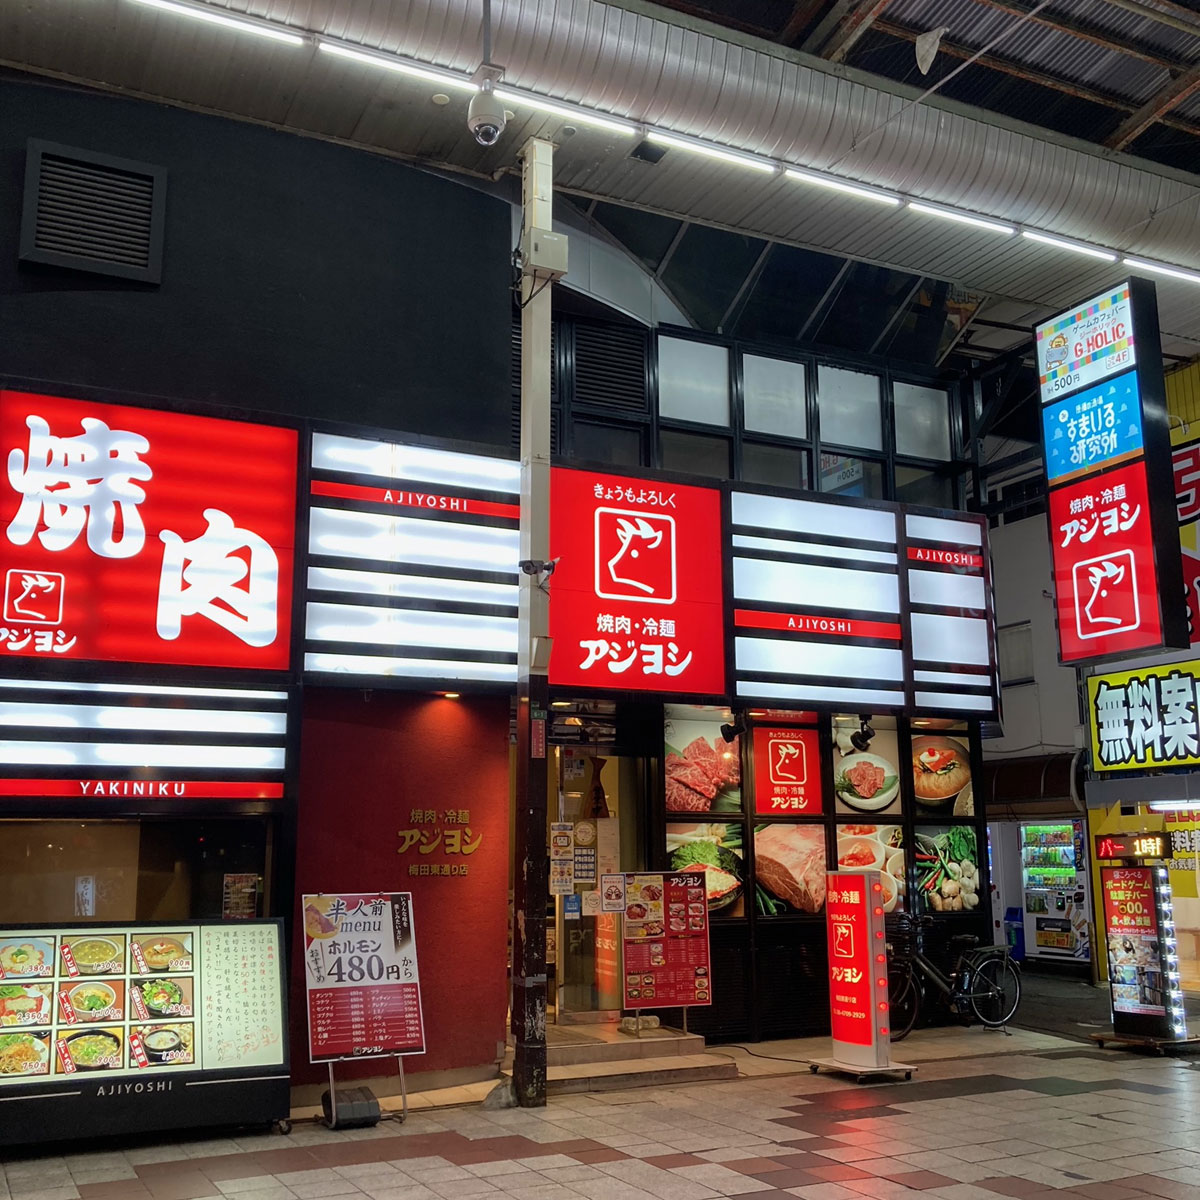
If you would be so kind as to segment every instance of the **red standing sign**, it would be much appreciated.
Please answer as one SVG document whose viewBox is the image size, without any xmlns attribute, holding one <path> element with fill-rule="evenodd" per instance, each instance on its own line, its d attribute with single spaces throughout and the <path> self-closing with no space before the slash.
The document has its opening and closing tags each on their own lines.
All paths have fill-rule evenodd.
<svg viewBox="0 0 1200 1200">
<path fill-rule="evenodd" d="M 804 728 L 756 726 L 752 733 L 753 750 L 755 813 L 765 815 L 820 815 L 823 808 L 823 795 L 817 730 Z"/>
<path fill-rule="evenodd" d="M 288 668 L 296 496 L 297 431 L 269 426 L 16 392 L 0 392 L 0 446 L 8 467 L 0 489 L 0 582 L 4 587 L 0 656 L 121 661 L 280 670 Z"/>
<path fill-rule="evenodd" d="M 550 629 L 554 644 L 549 675 L 551 685 L 719 696 L 724 692 L 724 638 L 720 499 L 716 489 L 612 475 L 586 470 L 554 468 L 551 480 L 551 552 L 559 559 L 551 582 Z"/>
<path fill-rule="evenodd" d="M 1160 644 L 1162 633 L 1159 606 L 1159 590 L 1145 464 L 1142 460 L 1050 491 L 1049 512 L 1061 655 L 1066 662 L 1097 658 Z"/>
<path fill-rule="evenodd" d="M 680 872 L 663 874 L 626 875 L 626 905 L 623 924 L 624 1007 L 630 1009 L 699 1006 L 711 1005 L 712 988 L 706 880 L 704 872 Z"/>
</svg>

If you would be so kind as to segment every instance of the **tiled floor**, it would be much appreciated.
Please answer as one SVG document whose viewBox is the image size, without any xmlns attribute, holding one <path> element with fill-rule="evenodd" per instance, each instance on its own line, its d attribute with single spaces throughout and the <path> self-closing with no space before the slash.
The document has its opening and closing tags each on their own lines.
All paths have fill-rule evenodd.
<svg viewBox="0 0 1200 1200">
<path fill-rule="evenodd" d="M 562 1097 L 541 1110 L 484 1111 L 476 1107 L 413 1112 L 406 1123 L 387 1122 L 372 1130 L 337 1132 L 302 1124 L 288 1137 L 255 1134 L 227 1139 L 154 1144 L 4 1161 L 0 1173 L 0 1200 L 197 1200 L 201 1197 L 270 1200 L 365 1196 L 378 1200 L 435 1200 L 489 1196 L 497 1200 L 703 1200 L 726 1196 L 820 1200 L 996 1200 L 1000 1197 L 1083 1197 L 1089 1200 L 1200 1200 L 1200 1064 L 1076 1046 L 1062 1050 L 925 1063 L 913 1082 L 863 1086 L 822 1074 L 763 1075 L 726 1082 Z"/>
</svg>

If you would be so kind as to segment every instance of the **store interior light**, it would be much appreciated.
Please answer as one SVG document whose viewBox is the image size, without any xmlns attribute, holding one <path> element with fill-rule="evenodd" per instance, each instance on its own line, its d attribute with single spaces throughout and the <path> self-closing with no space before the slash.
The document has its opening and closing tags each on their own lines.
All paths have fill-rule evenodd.
<svg viewBox="0 0 1200 1200">
<path fill-rule="evenodd" d="M 518 107 L 525 107 L 555 115 L 570 121 L 593 126 L 624 136 L 631 136 L 637 133 L 639 127 L 632 122 L 609 116 L 594 110 L 566 105 L 534 94 L 496 87 L 492 93 L 498 101 Z"/>
<path fill-rule="evenodd" d="M 392 55 L 372 53 L 323 39 L 317 43 L 320 51 L 363 64 L 436 83 L 440 85 L 466 91 L 478 91 L 477 86 L 469 77 L 411 62 Z"/>
<path fill-rule="evenodd" d="M 650 130 L 647 134 L 647 139 L 653 143 L 681 150 L 735 165 L 766 173 L 773 173 L 776 169 L 776 165 L 768 160 L 722 148 L 712 144 L 656 130 Z"/>
<path fill-rule="evenodd" d="M 452 699 L 456 699 L 460 698 L 461 693 L 454 691 L 447 691 L 440 694 L 443 698 Z"/>
<path fill-rule="evenodd" d="M 181 0 L 131 0 L 131 2 L 177 15 L 230 29 L 280 43 L 297 46 L 304 44 L 305 38 L 297 34 L 288 32 L 272 22 L 256 20 L 217 12 L 203 5 L 186 3 Z"/>
<path fill-rule="evenodd" d="M 1198 801 L 1154 801 L 1149 804 L 1150 810 L 1154 812 L 1167 812 L 1188 811 L 1197 806 Z M 1128 263 L 1128 259 L 1124 260 Z"/>
<path fill-rule="evenodd" d="M 889 193 L 869 188 L 817 173 L 790 168 L 784 172 L 788 178 L 826 188 L 863 199 L 875 201 L 895 208 L 902 203 L 900 198 Z"/>
<path fill-rule="evenodd" d="M 1030 230 L 1022 230 L 1022 236 L 1030 240 L 1087 256 L 1110 262 L 1116 262 L 1118 258 L 1117 254 L 1109 251 Z"/>
<path fill-rule="evenodd" d="M 966 213 L 928 205 L 911 200 L 907 207 L 916 212 L 926 215 L 938 217 L 954 222 L 980 228 L 1008 236 L 1015 234 L 1016 228 L 1012 225 L 982 218 Z"/>
<path fill-rule="evenodd" d="M 1189 282 L 1200 284 L 1200 273 L 1188 271 L 1136 258 L 1125 256 L 1122 261 L 1127 266 L 1178 279 Z M 1155 804 L 1151 804 L 1151 809 L 1156 808 Z M 1185 809 L 1189 805 L 1180 805 Z"/>
</svg>

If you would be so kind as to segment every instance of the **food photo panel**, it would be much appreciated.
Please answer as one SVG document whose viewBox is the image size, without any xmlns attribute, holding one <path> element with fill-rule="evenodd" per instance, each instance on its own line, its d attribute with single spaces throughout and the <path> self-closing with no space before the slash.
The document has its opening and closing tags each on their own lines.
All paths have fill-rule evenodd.
<svg viewBox="0 0 1200 1200">
<path fill-rule="evenodd" d="M 773 823 L 756 825 L 754 833 L 754 851 L 755 871 L 754 902 L 756 911 L 759 916 L 815 915 L 823 911 L 825 902 L 826 844 L 824 824 Z"/>
<path fill-rule="evenodd" d="M 905 910 L 906 876 L 903 826 L 898 823 L 890 823 L 856 820 L 837 822 L 837 853 L 839 870 L 879 869 L 884 893 L 884 908 L 887 913 Z"/>
<path fill-rule="evenodd" d="M 732 733 L 728 741 L 721 731 L 722 727 L 731 728 L 732 716 L 730 710 L 704 706 L 668 705 L 665 709 L 664 746 L 665 805 L 668 814 L 719 813 L 740 813 L 742 809 L 742 793 L 740 737 Z"/>
<path fill-rule="evenodd" d="M 918 816 L 965 817 L 975 816 L 969 736 L 961 726 L 953 733 L 927 733 L 922 731 L 930 726 L 931 722 L 913 723 L 911 743 L 911 757 L 914 795 Z"/>
<path fill-rule="evenodd" d="M 914 835 L 914 880 L 917 909 L 930 913 L 974 912 L 980 906 L 982 890 L 981 852 L 975 827 L 969 823 L 943 826 L 917 826 Z"/>
<path fill-rule="evenodd" d="M 669 823 L 666 827 L 666 845 L 670 872 L 704 870 L 707 908 L 710 918 L 744 917 L 746 913 L 744 892 L 746 875 L 743 846 L 744 826 L 739 822 L 715 823 Z"/>
<path fill-rule="evenodd" d="M 838 714 L 833 717 L 833 768 L 835 811 L 837 815 L 862 815 L 866 817 L 898 819 L 901 809 L 901 783 L 896 722 L 894 718 L 859 714 Z"/>
</svg>

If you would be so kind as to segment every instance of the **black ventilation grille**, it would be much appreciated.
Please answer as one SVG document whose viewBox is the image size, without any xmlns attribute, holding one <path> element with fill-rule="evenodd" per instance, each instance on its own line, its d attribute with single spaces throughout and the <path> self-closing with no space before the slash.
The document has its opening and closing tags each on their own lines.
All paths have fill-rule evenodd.
<svg viewBox="0 0 1200 1200">
<path fill-rule="evenodd" d="M 162 168 L 31 139 L 28 146 L 20 253 L 20 260 L 158 284 L 161 274 L 166 171 Z"/>
<path fill-rule="evenodd" d="M 641 417 L 648 413 L 648 399 L 646 383 L 647 335 L 645 330 L 617 325 L 596 325 L 576 323 L 574 330 L 574 404 L 608 412 Z"/>
</svg>

